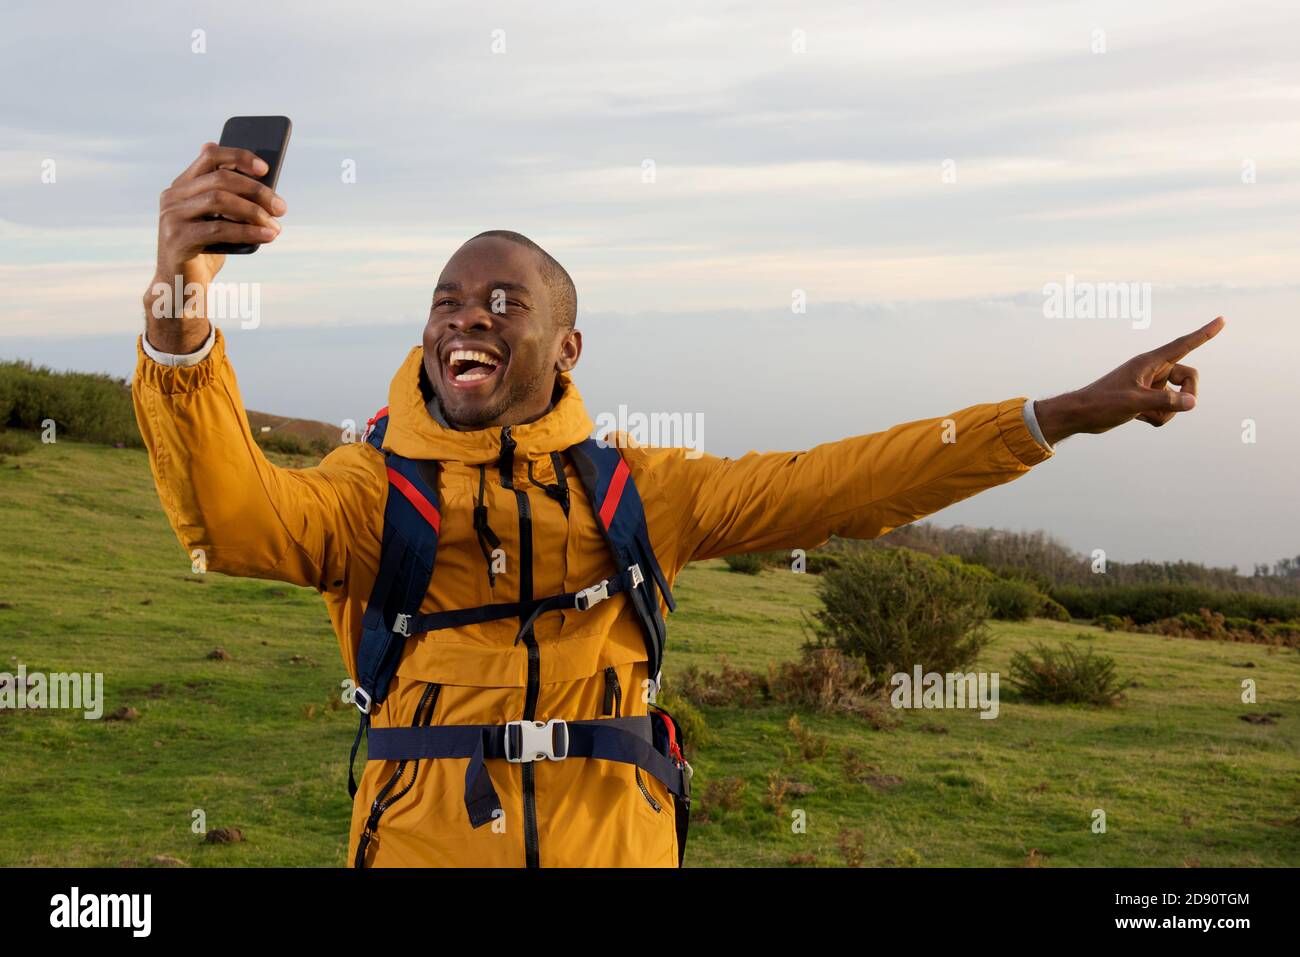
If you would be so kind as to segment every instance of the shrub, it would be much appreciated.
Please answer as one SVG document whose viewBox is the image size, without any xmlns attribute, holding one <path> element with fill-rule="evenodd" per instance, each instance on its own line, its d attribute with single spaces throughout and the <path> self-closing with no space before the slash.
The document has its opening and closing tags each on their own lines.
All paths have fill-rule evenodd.
<svg viewBox="0 0 1300 957">
<path fill-rule="evenodd" d="M 742 554 L 725 556 L 724 560 L 732 572 L 753 575 L 757 575 L 762 571 L 766 564 L 762 556 L 757 553 L 746 553 Z"/>
<path fill-rule="evenodd" d="M 137 447 L 143 444 L 136 422 L 128 386 L 125 380 L 106 375 L 75 372 L 58 372 L 23 361 L 2 361 L 0 365 L 0 426 L 35 431 L 42 429 L 46 418 L 56 422 L 59 437 Z"/>
<path fill-rule="evenodd" d="M 797 714 L 792 714 L 786 726 L 789 737 L 787 747 L 787 761 L 791 760 L 808 762 L 817 760 L 825 756 L 829 746 L 829 739 L 803 727 Z"/>
<path fill-rule="evenodd" d="M 1018 652 L 1013 655 L 1009 669 L 1009 681 L 1027 700 L 1045 703 L 1086 703 L 1101 706 L 1115 705 L 1131 682 L 1117 677 L 1115 659 L 1094 652 L 1091 648 L 1081 652 L 1068 643 L 1054 649 L 1035 642 L 1031 652 Z"/>
<path fill-rule="evenodd" d="M 720 812 L 734 812 L 741 809 L 747 782 L 737 776 L 708 780 L 692 811 L 691 816 L 696 823 L 706 823 L 718 816 Z"/>
<path fill-rule="evenodd" d="M 22 432 L 14 431 L 0 431 L 0 462 L 4 461 L 7 456 L 16 456 L 26 454 L 35 448 L 36 442 L 32 436 Z"/>
<path fill-rule="evenodd" d="M 1185 614 L 1198 615 L 1202 608 L 1225 615 L 1259 621 L 1300 619 L 1300 598 L 1186 585 L 1151 584 L 1143 585 L 1099 587 L 1062 586 L 1052 589 L 1051 597 L 1065 606 L 1074 617 L 1092 619 L 1107 615 L 1126 617 L 1138 624 L 1147 624 Z"/>
<path fill-rule="evenodd" d="M 1069 622 L 1071 618 L 1069 611 L 1062 605 L 1051 598 L 1044 595 L 1042 598 L 1042 604 L 1039 612 L 1039 616 L 1050 620 L 1062 622 Z"/>
<path fill-rule="evenodd" d="M 1238 617 L 1228 617 L 1208 609 L 1201 609 L 1199 614 L 1184 613 L 1177 616 L 1134 627 L 1136 631 L 1167 636 L 1209 640 L 1272 644 L 1290 647 L 1300 647 L 1300 623 L 1290 622 L 1267 623 Z"/>
<path fill-rule="evenodd" d="M 843 556 L 839 553 L 823 551 L 815 551 L 807 554 L 806 565 L 807 574 L 821 575 L 830 570 L 837 568 L 842 564 Z"/>
<path fill-rule="evenodd" d="M 1096 626 L 1101 627 L 1110 632 L 1125 629 L 1125 621 L 1118 616 L 1111 614 L 1106 614 L 1098 617 L 1095 621 Z"/>
<path fill-rule="evenodd" d="M 848 656 L 834 648 L 805 645 L 800 659 L 769 665 L 768 694 L 776 701 L 819 713 L 844 714 L 868 717 L 878 729 L 892 723 L 893 709 L 889 707 L 881 689 L 876 689 L 871 675 L 859 660 Z"/>
<path fill-rule="evenodd" d="M 877 686 L 862 663 L 834 648 L 805 644 L 799 660 L 769 664 L 767 675 L 733 668 L 724 657 L 720 658 L 721 671 L 717 673 L 704 672 L 694 665 L 688 667 L 676 680 L 678 695 L 665 701 L 664 707 L 676 715 L 674 702 L 681 702 L 693 712 L 692 705 L 731 707 L 749 707 L 776 702 L 819 713 L 842 714 L 866 718 L 878 730 L 893 727 L 897 719 L 884 686 Z"/>
<path fill-rule="evenodd" d="M 924 671 L 954 672 L 973 662 L 990 639 L 982 624 L 988 615 L 988 583 L 955 558 L 934 559 L 900 548 L 872 548 L 845 555 L 840 566 L 821 575 L 817 588 L 824 607 L 815 614 L 814 630 L 821 645 L 832 646 L 863 661 L 869 673 L 883 683 L 891 674 L 921 665 Z"/>
<path fill-rule="evenodd" d="M 1035 616 L 1043 606 L 1045 597 L 1029 584 L 1012 579 L 998 579 L 990 584 L 989 603 L 991 617 L 1001 620 L 1026 621 Z"/>
<path fill-rule="evenodd" d="M 733 668 L 724 656 L 719 656 L 720 673 L 703 672 L 697 665 L 688 666 L 678 677 L 677 682 L 680 696 L 699 706 L 722 707 L 733 706 L 748 707 L 769 699 L 768 681 L 762 675 Z"/>
</svg>

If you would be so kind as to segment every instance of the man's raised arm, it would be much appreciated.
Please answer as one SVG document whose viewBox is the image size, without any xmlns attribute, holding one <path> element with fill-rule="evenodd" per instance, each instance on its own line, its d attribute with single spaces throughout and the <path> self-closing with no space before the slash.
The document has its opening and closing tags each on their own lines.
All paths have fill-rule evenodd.
<svg viewBox="0 0 1300 957">
<path fill-rule="evenodd" d="M 347 448 L 334 451 L 316 468 L 290 471 L 269 463 L 254 440 L 220 331 L 210 327 L 205 311 L 207 290 L 225 258 L 203 252 L 208 244 L 223 242 L 270 243 L 280 230 L 273 216 L 285 213 L 285 202 L 251 177 L 265 172 L 265 164 L 251 152 L 206 144 L 196 161 L 161 195 L 157 271 L 145 297 L 146 331 L 137 344 L 137 364 L 132 386 L 134 407 L 163 507 L 182 544 L 206 569 L 247 576 L 276 579 L 327 590 L 343 586 L 352 531 L 349 515 L 376 515 L 385 486 L 380 458 Z"/>
</svg>

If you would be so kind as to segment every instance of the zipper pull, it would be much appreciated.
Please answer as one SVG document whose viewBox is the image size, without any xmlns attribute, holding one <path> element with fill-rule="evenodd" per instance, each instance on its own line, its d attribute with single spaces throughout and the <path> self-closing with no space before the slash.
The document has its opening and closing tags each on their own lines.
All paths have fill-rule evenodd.
<svg viewBox="0 0 1300 957">
<path fill-rule="evenodd" d="M 514 488 L 513 477 L 513 464 L 514 452 L 517 444 L 510 433 L 510 426 L 504 426 L 501 431 L 501 448 L 499 456 L 499 462 L 500 480 L 503 487 L 508 488 Z"/>
</svg>

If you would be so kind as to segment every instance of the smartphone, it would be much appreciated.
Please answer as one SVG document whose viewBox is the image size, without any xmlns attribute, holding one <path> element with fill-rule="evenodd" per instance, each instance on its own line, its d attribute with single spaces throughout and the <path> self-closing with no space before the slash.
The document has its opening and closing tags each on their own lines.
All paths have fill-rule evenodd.
<svg viewBox="0 0 1300 957">
<path fill-rule="evenodd" d="M 263 184 L 275 190 L 292 129 L 291 120 L 285 116 L 239 116 L 228 119 L 224 125 L 219 143 L 220 146 L 242 148 L 253 152 L 266 162 L 269 168 L 267 173 L 258 179 Z M 250 254 L 256 251 L 260 244 L 217 243 L 206 247 L 205 252 L 228 254 Z"/>
</svg>

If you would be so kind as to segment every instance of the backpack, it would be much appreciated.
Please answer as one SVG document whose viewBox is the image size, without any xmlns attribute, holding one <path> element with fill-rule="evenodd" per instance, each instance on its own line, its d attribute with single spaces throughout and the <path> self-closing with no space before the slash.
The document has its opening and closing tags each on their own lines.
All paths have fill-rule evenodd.
<svg viewBox="0 0 1300 957">
<path fill-rule="evenodd" d="M 612 575 L 579 591 L 526 600 L 419 614 L 433 575 L 441 520 L 438 504 L 438 463 L 410 459 L 382 447 L 389 415 L 386 407 L 369 420 L 364 440 L 384 455 L 389 483 L 378 573 L 363 615 L 353 700 L 361 715 L 349 762 L 349 796 L 355 797 L 357 786 L 353 769 L 362 736 L 368 736 L 368 761 L 469 758 L 464 799 L 472 828 L 481 827 L 502 811 L 483 761 L 500 758 L 513 763 L 581 757 L 630 763 L 659 779 L 673 796 L 680 866 L 686 844 L 692 769 L 684 757 L 682 730 L 669 713 L 651 702 L 649 715 L 586 720 L 512 721 L 504 725 L 429 725 L 393 728 L 369 728 L 369 717 L 374 705 L 384 701 L 408 637 L 430 631 L 510 618 L 521 621 L 515 643 L 527 635 L 538 616 L 553 610 L 586 610 L 613 596 L 625 593 L 642 626 L 654 696 L 659 686 L 667 630 L 659 604 L 660 592 L 671 612 L 676 604 L 650 543 L 643 505 L 627 464 L 616 447 L 590 437 L 564 453 L 574 465 L 593 508 L 616 570 Z M 358 867 L 384 807 L 382 792 L 374 806 L 357 854 Z"/>
</svg>

